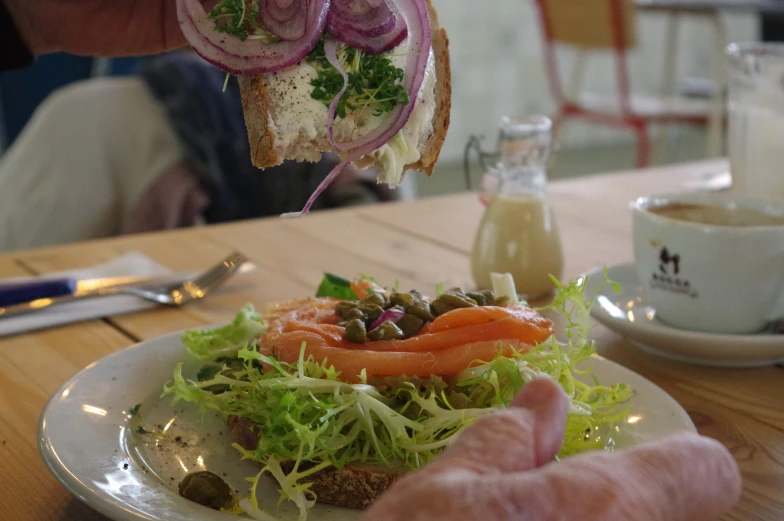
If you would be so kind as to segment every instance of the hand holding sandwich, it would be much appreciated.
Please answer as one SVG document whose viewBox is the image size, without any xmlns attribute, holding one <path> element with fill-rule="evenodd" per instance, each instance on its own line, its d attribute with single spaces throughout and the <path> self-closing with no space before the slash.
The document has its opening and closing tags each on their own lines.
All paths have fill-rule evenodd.
<svg viewBox="0 0 784 521">
<path fill-rule="evenodd" d="M 18 31 L 34 56 L 64 50 L 75 54 L 111 56 L 150 54 L 185 46 L 185 39 L 180 29 L 176 14 L 176 6 L 174 0 L 138 0 L 118 1 L 96 0 L 0 0 L 9 11 Z"/>
<path fill-rule="evenodd" d="M 402 479 L 370 507 L 363 519 L 378 521 L 412 521 L 440 519 L 452 520 L 537 521 L 576 519 L 587 521 L 713 521 L 738 501 L 741 491 L 741 477 L 735 461 L 727 450 L 717 442 L 700 436 L 683 434 L 614 453 L 593 452 L 550 465 L 564 436 L 567 402 L 562 390 L 556 384 L 543 380 L 528 384 L 508 409 L 478 421 L 456 443 L 431 465 Z"/>
</svg>

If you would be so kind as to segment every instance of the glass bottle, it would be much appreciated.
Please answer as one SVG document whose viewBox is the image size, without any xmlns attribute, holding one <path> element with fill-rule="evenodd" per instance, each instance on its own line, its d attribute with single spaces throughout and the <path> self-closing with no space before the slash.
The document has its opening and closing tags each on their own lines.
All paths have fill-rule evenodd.
<svg viewBox="0 0 784 521">
<path fill-rule="evenodd" d="M 480 289 L 492 289 L 490 273 L 509 273 L 513 276 L 517 291 L 530 299 L 547 296 L 555 289 L 550 274 L 560 279 L 563 269 L 563 254 L 558 225 L 547 196 L 547 179 L 546 168 L 551 152 L 551 120 L 542 116 L 526 117 L 505 117 L 501 120 L 498 156 L 500 160 L 495 168 L 490 168 L 485 177 L 485 199 L 487 206 L 475 237 L 471 258 L 472 275 Z"/>
</svg>

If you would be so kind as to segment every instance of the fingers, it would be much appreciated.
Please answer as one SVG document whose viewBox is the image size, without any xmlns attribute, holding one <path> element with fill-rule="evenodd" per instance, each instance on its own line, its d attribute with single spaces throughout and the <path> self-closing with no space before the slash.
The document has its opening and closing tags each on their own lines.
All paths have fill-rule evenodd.
<svg viewBox="0 0 784 521">
<path fill-rule="evenodd" d="M 426 468 L 426 472 L 435 473 L 463 470 L 479 474 L 491 474 L 522 471 L 532 469 L 552 460 L 559 449 L 563 439 L 568 407 L 567 399 L 560 386 L 551 380 L 541 379 L 526 384 L 507 409 L 481 419 L 461 434 L 459 439 L 435 461 Z"/>
<path fill-rule="evenodd" d="M 594 453 L 576 457 L 552 464 L 533 472 L 518 474 L 514 480 L 509 476 L 494 476 L 481 482 L 473 495 L 478 498 L 484 494 L 494 505 L 492 514 L 496 520 L 530 520 L 579 519 L 583 521 L 712 521 L 733 506 L 740 498 L 742 483 L 737 465 L 729 452 L 716 441 L 695 435 L 677 435 L 654 443 L 614 453 Z"/>
</svg>

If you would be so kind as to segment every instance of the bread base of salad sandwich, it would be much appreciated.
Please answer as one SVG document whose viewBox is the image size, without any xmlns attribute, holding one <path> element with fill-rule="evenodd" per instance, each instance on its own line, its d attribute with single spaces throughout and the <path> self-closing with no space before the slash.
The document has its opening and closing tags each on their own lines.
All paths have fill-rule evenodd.
<svg viewBox="0 0 784 521">
<path fill-rule="evenodd" d="M 310 490 L 316 495 L 319 503 L 354 509 L 365 509 L 407 471 L 402 468 L 393 468 L 374 465 L 349 465 L 339 469 L 333 467 L 321 470 L 309 476 L 308 481 L 311 485 Z M 259 443 L 259 434 L 256 426 L 246 418 L 231 417 L 228 422 L 231 432 L 232 440 L 246 450 L 255 450 Z M 286 474 L 291 472 L 295 463 L 289 460 L 280 465 Z M 314 463 L 303 462 L 300 466 L 300 470 L 305 471 Z"/>
</svg>

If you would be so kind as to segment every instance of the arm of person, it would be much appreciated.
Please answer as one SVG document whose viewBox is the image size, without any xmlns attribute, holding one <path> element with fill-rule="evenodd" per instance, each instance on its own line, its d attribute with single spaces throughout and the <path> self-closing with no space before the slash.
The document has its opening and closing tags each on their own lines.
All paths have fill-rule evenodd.
<svg viewBox="0 0 784 521">
<path fill-rule="evenodd" d="M 80 55 L 103 56 L 134 56 L 159 53 L 184 46 L 185 40 L 176 17 L 176 3 L 172 0 L 140 0 L 121 2 L 109 2 L 102 0 L 0 0 L 0 70 L 8 70 L 27 66 L 33 62 L 34 57 L 53 52 L 67 52 Z"/>
</svg>

